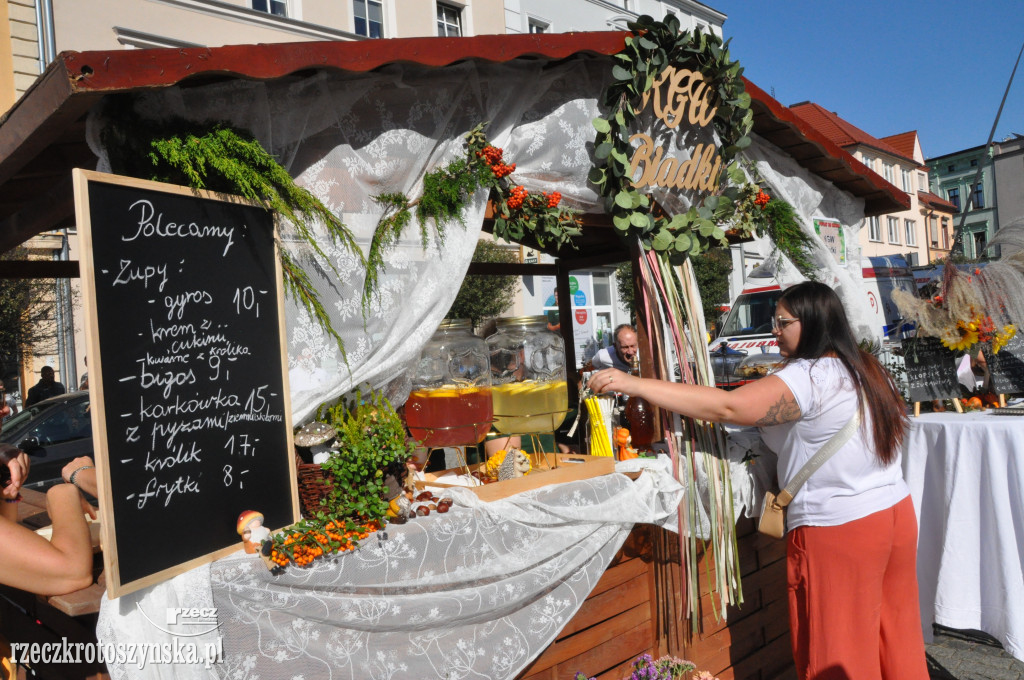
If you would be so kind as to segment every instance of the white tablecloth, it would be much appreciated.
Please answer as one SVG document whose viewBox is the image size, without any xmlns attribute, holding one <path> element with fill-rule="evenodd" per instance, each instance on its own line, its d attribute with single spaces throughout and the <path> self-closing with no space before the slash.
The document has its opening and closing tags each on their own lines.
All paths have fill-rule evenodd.
<svg viewBox="0 0 1024 680">
<path fill-rule="evenodd" d="M 131 659 L 107 664 L 113 678 L 273 679 L 314 678 L 431 678 L 483 680 L 513 678 L 539 655 L 580 607 L 635 523 L 652 523 L 676 531 L 676 510 L 685 493 L 670 473 L 667 460 L 619 462 L 617 470 L 651 465 L 635 482 L 620 473 L 547 487 L 486 504 L 466 489 L 452 489 L 456 504 L 448 514 L 433 514 L 367 538 L 358 550 L 273 577 L 255 556 L 236 554 L 152 587 L 103 604 L 96 632 L 104 644 L 147 642 L 162 645 L 190 642 L 213 646 L 221 656 L 220 663 L 148 663 L 142 668 Z M 167 610 L 216 608 L 215 630 L 182 620 L 172 625 Z"/>
<path fill-rule="evenodd" d="M 931 639 L 931 622 L 958 629 L 982 630 L 998 639 L 1009 653 L 1024 661 L 1024 416 L 998 416 L 985 412 L 960 414 L 948 413 L 925 414 L 912 419 L 913 425 L 903 449 L 903 469 L 913 497 L 919 524 L 918 573 L 922 619 L 927 641 Z"/>
</svg>

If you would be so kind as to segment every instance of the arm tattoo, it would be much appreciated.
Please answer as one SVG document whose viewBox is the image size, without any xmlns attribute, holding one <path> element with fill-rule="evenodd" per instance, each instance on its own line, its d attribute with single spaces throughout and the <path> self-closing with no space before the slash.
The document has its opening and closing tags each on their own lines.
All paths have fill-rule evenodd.
<svg viewBox="0 0 1024 680">
<path fill-rule="evenodd" d="M 800 409 L 795 399 L 782 396 L 776 404 L 770 406 L 765 416 L 760 419 L 756 422 L 756 426 L 760 427 L 777 425 L 798 420 L 801 415 Z"/>
</svg>

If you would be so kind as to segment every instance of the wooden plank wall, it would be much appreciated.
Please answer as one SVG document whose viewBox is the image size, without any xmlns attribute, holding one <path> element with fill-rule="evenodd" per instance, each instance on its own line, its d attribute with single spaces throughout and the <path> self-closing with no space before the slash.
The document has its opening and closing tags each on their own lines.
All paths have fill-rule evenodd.
<svg viewBox="0 0 1024 680">
<path fill-rule="evenodd" d="M 679 536 L 652 526 L 637 526 L 582 607 L 543 654 L 518 676 L 518 680 L 572 680 L 578 670 L 600 680 L 618 680 L 629 675 L 631 661 L 645 652 L 656 658 L 669 653 L 689 660 L 723 680 L 788 680 L 795 677 L 790 648 L 785 578 L 785 542 L 758 535 L 752 520 L 744 519 L 737 526 L 744 603 L 741 607 L 729 606 L 724 619 L 716 619 L 707 582 L 714 576 L 710 559 L 701 556 L 699 563 L 703 633 L 691 636 L 679 568 Z"/>
</svg>

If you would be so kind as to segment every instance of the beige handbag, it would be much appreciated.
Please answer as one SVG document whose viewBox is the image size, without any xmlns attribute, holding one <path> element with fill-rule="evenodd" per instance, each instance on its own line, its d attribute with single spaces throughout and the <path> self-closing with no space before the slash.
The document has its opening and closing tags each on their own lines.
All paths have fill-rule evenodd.
<svg viewBox="0 0 1024 680">
<path fill-rule="evenodd" d="M 782 538 L 786 532 L 785 510 L 795 494 L 812 474 L 840 448 L 848 441 L 859 425 L 860 418 L 858 409 L 844 426 L 844 427 L 834 434 L 826 444 L 805 464 L 784 489 L 778 492 L 766 491 L 758 524 L 758 532 L 776 538 Z"/>
</svg>

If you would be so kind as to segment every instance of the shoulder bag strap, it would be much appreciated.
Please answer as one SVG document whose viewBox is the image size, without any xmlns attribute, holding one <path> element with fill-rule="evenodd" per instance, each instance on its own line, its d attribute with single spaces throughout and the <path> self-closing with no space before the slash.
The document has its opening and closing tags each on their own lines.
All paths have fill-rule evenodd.
<svg viewBox="0 0 1024 680">
<path fill-rule="evenodd" d="M 779 492 L 776 501 L 780 506 L 785 507 L 790 503 L 793 497 L 812 474 L 849 440 L 859 425 L 860 421 L 859 404 L 857 409 L 846 424 L 827 441 L 819 450 L 800 470 L 785 488 Z"/>
</svg>

